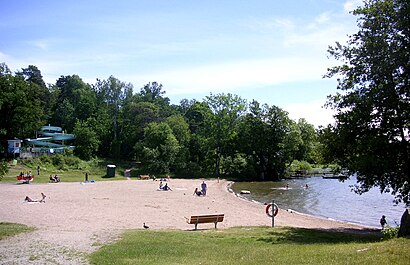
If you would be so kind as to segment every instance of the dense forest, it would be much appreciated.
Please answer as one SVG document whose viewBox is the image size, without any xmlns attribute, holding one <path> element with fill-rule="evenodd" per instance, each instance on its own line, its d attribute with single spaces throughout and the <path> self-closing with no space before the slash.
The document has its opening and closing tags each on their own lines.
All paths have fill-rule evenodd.
<svg viewBox="0 0 410 265">
<path fill-rule="evenodd" d="M 7 139 L 24 139 L 33 137 L 41 127 L 48 124 L 62 127 L 66 133 L 73 133 L 76 137 L 72 144 L 76 146 L 73 153 L 86 161 L 96 156 L 131 161 L 139 161 L 144 169 L 153 174 L 164 174 L 171 173 L 181 176 L 222 176 L 248 179 L 276 180 L 283 176 L 287 167 L 295 160 L 306 161 L 313 163 L 320 160 L 317 130 L 303 119 L 296 121 L 290 119 L 287 112 L 279 107 L 246 100 L 232 94 L 211 94 L 201 101 L 184 99 L 177 105 L 172 105 L 161 83 L 154 82 L 144 85 L 137 93 L 132 84 L 124 82 L 112 76 L 104 80 L 98 80 L 93 84 L 87 84 L 77 75 L 62 76 L 53 84 L 45 84 L 40 70 L 35 66 L 31 65 L 15 73 L 11 72 L 6 64 L 2 63 L 0 67 L 0 127 L 1 153 L 5 154 Z"/>
</svg>

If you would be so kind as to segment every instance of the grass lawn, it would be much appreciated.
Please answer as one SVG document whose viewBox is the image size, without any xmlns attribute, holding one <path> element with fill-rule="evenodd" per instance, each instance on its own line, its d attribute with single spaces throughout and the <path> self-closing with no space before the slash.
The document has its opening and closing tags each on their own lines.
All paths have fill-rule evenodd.
<svg viewBox="0 0 410 265">
<path fill-rule="evenodd" d="M 20 224 L 10 223 L 0 222 L 0 240 L 2 240 L 7 237 L 16 235 L 20 233 L 30 232 L 34 230 L 34 228 L 31 228 L 25 225 Z"/>
<path fill-rule="evenodd" d="M 21 172 L 26 173 L 30 170 L 35 177 L 33 183 L 45 183 L 49 182 L 49 176 L 51 175 L 55 176 L 57 174 L 60 178 L 62 182 L 81 182 L 85 180 L 85 173 L 88 173 L 88 180 L 104 181 L 105 180 L 124 180 L 123 173 L 126 166 L 116 163 L 116 172 L 115 177 L 106 177 L 107 170 L 105 165 L 112 164 L 112 162 L 103 160 L 87 162 L 81 162 L 78 168 L 69 168 L 61 169 L 49 164 L 45 164 L 37 163 L 35 159 L 34 162 L 25 164 L 21 162 L 14 166 L 10 164 L 8 168 L 9 170 L 3 178 L 0 183 L 15 183 L 17 182 L 16 178 Z M 40 166 L 40 175 L 37 174 L 37 165 Z"/>
<path fill-rule="evenodd" d="M 369 235 L 361 235 L 296 228 L 244 227 L 218 230 L 190 231 L 164 230 L 159 231 L 141 230 L 133 230 L 125 232 L 121 240 L 110 245 L 103 246 L 100 250 L 90 256 L 91 264 L 227 264 L 376 264 L 409 264 L 410 256 L 410 239 L 394 239 L 386 241 L 381 241 L 381 236 Z"/>
</svg>

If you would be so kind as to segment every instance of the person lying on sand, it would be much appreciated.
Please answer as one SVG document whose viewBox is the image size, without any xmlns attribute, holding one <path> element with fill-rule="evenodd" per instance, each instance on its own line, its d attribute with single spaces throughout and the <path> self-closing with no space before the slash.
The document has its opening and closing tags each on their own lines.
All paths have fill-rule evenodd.
<svg viewBox="0 0 410 265">
<path fill-rule="evenodd" d="M 32 199 L 28 196 L 25 197 L 24 201 L 29 202 L 36 202 L 43 203 L 41 202 L 45 203 L 45 201 L 46 195 L 43 193 L 41 193 L 42 199 L 39 201 Z"/>
<path fill-rule="evenodd" d="M 31 197 L 26 196 L 25 199 L 26 202 L 37 202 L 37 201 L 30 198 Z"/>
</svg>

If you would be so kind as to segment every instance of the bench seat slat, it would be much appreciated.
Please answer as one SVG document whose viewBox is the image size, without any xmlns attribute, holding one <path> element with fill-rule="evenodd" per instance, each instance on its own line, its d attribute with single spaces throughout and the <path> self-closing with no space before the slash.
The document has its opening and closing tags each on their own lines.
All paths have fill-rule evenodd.
<svg viewBox="0 0 410 265">
<path fill-rule="evenodd" d="M 195 226 L 195 231 L 197 228 L 197 224 L 202 223 L 214 223 L 215 225 L 215 229 L 218 222 L 222 222 L 224 218 L 224 214 L 217 214 L 213 215 L 198 215 L 192 216 L 188 219 L 187 217 L 187 223 L 190 224 L 194 224 Z"/>
</svg>

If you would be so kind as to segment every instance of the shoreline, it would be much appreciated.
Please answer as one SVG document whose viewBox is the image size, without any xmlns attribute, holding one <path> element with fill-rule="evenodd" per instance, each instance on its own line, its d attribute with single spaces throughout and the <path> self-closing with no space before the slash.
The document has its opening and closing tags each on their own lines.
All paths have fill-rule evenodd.
<svg viewBox="0 0 410 265">
<path fill-rule="evenodd" d="M 56 249 L 57 264 L 79 264 L 77 263 L 66 263 L 58 258 L 58 253 L 64 256 L 66 250 L 83 253 L 90 253 L 96 250 L 101 246 L 114 241 L 126 230 L 133 229 L 142 229 L 145 222 L 152 230 L 173 229 L 189 231 L 194 230 L 194 225 L 187 224 L 185 218 L 194 215 L 224 213 L 225 217 L 224 221 L 218 224 L 218 229 L 242 226 L 271 226 L 271 219 L 265 214 L 265 205 L 256 203 L 237 196 L 228 190 L 230 182 L 225 180 L 205 180 L 208 186 L 207 196 L 199 196 L 193 195 L 194 189 L 200 186 L 203 179 L 172 179 L 168 182 L 173 191 L 158 191 L 159 181 L 126 179 L 120 181 L 100 181 L 92 183 L 32 183 L 28 185 L 0 184 L 0 222 L 8 222 L 24 224 L 36 228 L 34 232 L 20 235 L 0 241 L 0 256 L 12 264 L 24 264 L 28 262 L 15 262 L 16 256 L 39 256 L 38 252 L 49 252 L 48 248 Z M 284 226 L 361 233 L 376 232 L 367 227 L 336 221 L 321 219 L 317 217 L 288 212 L 282 209 L 275 218 L 275 226 Z M 27 196 L 38 200 L 42 191 L 47 197 L 45 203 L 25 203 L 23 199 Z M 214 229 L 214 224 L 199 224 L 199 230 L 209 230 Z M 12 246 L 28 244 L 27 251 L 23 253 L 17 248 Z M 43 253 L 45 258 L 51 253 Z"/>
<path fill-rule="evenodd" d="M 352 222 L 341 220 L 336 219 L 328 217 L 315 215 L 307 213 L 300 212 L 293 209 L 288 209 L 278 208 L 281 212 L 285 211 L 290 213 L 308 217 L 311 218 L 316 218 L 321 220 L 335 222 L 340 223 L 344 223 L 348 225 L 357 226 L 364 228 L 362 229 L 367 229 L 376 231 L 380 231 L 381 230 L 377 227 L 369 226 L 363 224 Z M 265 206 L 266 208 L 266 203 L 261 202 L 253 199 L 250 199 L 246 197 L 241 195 L 240 193 L 236 192 L 232 189 L 232 185 L 236 182 L 230 181 L 227 186 L 227 191 L 230 193 L 234 194 L 237 198 L 241 199 L 261 205 Z"/>
</svg>

